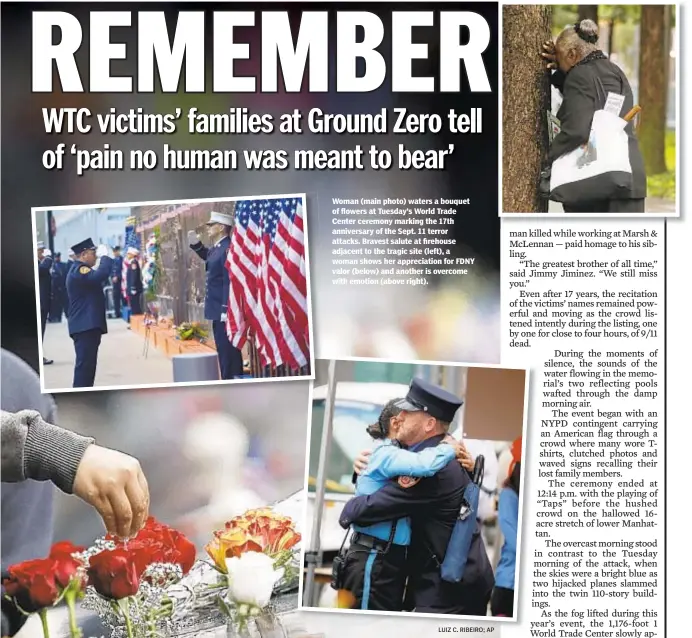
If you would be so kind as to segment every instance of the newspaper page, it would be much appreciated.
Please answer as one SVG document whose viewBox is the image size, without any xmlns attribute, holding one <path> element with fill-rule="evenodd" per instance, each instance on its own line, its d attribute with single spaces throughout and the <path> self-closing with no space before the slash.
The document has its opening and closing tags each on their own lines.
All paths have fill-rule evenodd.
<svg viewBox="0 0 692 638">
<path fill-rule="evenodd" d="M 681 34 L 686 13 L 680 4 L 563 5 L 485 2 L 371 3 L 76 3 L 57 6 L 29 2 L 2 4 L 3 253 L 2 414 L 2 635 L 23 638 L 325 638 L 459 634 L 559 638 L 656 638 L 685 633 L 687 545 L 685 511 L 687 465 L 688 265 L 689 227 L 684 212 Z"/>
</svg>

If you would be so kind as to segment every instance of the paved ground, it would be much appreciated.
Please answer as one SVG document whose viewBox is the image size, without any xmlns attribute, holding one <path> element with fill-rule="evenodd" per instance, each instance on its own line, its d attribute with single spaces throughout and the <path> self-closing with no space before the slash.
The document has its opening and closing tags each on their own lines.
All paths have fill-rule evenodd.
<svg viewBox="0 0 692 638">
<path fill-rule="evenodd" d="M 144 340 L 142 336 L 129 330 L 127 325 L 122 319 L 108 319 L 108 334 L 103 336 L 99 350 L 95 387 L 169 383 L 173 382 L 172 364 L 170 359 L 150 345 L 147 356 L 144 356 Z M 61 324 L 47 324 L 44 340 L 43 350 L 46 357 L 54 360 L 54 364 L 44 367 L 46 391 L 72 387 L 75 351 L 67 330 L 67 323 L 64 319 Z"/>
</svg>

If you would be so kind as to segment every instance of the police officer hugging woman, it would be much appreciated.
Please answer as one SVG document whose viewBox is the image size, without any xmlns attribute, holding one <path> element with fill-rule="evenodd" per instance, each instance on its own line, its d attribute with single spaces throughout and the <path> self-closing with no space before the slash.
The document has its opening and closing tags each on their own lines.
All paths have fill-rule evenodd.
<svg viewBox="0 0 692 638">
<path fill-rule="evenodd" d="M 377 423 L 368 428 L 368 432 L 378 443 L 356 481 L 355 497 L 346 504 L 340 518 L 341 526 L 353 531 L 348 549 L 336 559 L 333 586 L 352 595 L 354 608 L 377 610 L 486 616 L 494 582 L 493 573 L 475 516 L 468 518 L 470 544 L 466 546 L 465 566 L 456 583 L 443 579 L 441 569 L 455 526 L 459 523 L 467 486 L 472 482 L 473 461 L 463 446 L 448 435 L 449 426 L 462 402 L 459 398 L 439 387 L 420 379 L 414 379 L 405 399 L 392 400 L 383 410 Z"/>
</svg>

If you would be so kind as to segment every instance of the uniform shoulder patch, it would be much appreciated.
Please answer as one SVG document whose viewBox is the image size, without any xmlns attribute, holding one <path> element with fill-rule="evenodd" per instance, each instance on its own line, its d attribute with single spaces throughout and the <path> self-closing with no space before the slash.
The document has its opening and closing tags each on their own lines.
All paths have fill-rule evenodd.
<svg viewBox="0 0 692 638">
<path fill-rule="evenodd" d="M 85 266 L 81 266 L 79 269 L 80 274 L 85 275 L 92 271 L 91 270 L 89 267 Z"/>
<path fill-rule="evenodd" d="M 400 487 L 404 488 L 408 488 L 412 487 L 418 483 L 422 479 L 408 476 L 400 476 L 397 481 Z"/>
</svg>

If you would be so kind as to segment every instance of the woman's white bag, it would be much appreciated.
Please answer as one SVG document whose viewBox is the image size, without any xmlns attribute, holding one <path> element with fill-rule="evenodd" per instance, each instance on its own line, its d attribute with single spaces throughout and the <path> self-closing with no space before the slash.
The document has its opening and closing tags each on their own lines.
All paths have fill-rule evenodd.
<svg viewBox="0 0 692 638">
<path fill-rule="evenodd" d="M 632 188 L 632 170 L 629 157 L 629 139 L 625 129 L 628 122 L 617 115 L 605 110 L 598 110 L 594 114 L 588 143 L 556 159 L 552 165 L 550 183 L 550 199 L 567 204 L 576 204 L 598 200 L 606 200 L 627 198 Z"/>
</svg>

